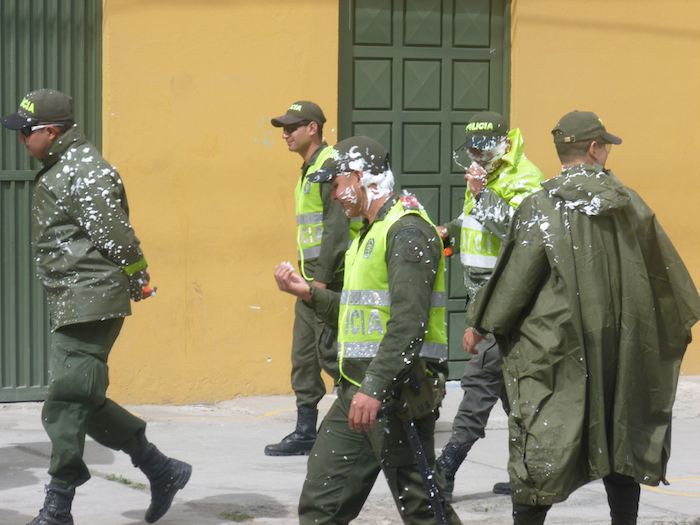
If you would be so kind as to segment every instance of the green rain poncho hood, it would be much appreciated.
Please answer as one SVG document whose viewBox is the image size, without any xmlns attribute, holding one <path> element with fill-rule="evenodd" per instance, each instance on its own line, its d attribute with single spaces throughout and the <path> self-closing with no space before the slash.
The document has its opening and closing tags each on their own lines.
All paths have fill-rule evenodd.
<svg viewBox="0 0 700 525">
<path fill-rule="evenodd" d="M 561 175 L 543 183 L 544 189 L 523 201 L 516 214 L 492 277 L 469 309 L 469 324 L 497 334 L 504 357 L 503 371 L 511 410 L 509 421 L 510 443 L 509 469 L 515 503 L 547 505 L 566 499 L 571 492 L 583 484 L 615 472 L 627 475 L 642 483 L 656 486 L 664 477 L 670 450 L 670 427 L 680 363 L 691 336 L 690 329 L 700 316 L 700 298 L 684 265 L 653 214 L 640 197 L 599 166 L 581 164 L 565 169 Z"/>
</svg>

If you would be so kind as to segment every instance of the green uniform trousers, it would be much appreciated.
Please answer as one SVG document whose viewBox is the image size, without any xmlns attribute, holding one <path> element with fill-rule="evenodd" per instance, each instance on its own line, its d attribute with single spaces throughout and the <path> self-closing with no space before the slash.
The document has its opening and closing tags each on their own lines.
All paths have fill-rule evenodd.
<svg viewBox="0 0 700 525">
<path fill-rule="evenodd" d="M 315 408 L 326 392 L 326 387 L 321 375 L 321 370 L 326 371 L 336 382 L 338 378 L 337 347 L 336 334 L 328 328 L 316 315 L 314 310 L 300 299 L 296 299 L 291 356 L 292 358 L 291 382 L 296 398 L 297 407 L 306 407 Z"/>
<path fill-rule="evenodd" d="M 52 334 L 49 361 L 49 384 L 48 395 L 42 410 L 43 425 L 52 443 L 51 461 L 49 471 L 54 483 L 66 487 L 81 485 L 90 478 L 88 469 L 82 458 L 86 433 L 100 444 L 112 449 L 126 451 L 132 458 L 138 458 L 146 446 L 145 431 L 146 423 L 106 397 L 106 391 L 109 384 L 107 358 L 124 322 L 123 317 L 109 320 L 80 323 L 61 327 Z"/>
<path fill-rule="evenodd" d="M 501 357 L 499 348 L 493 336 L 489 335 L 483 342 L 477 345 L 478 353 L 467 362 L 461 383 L 464 394 L 454 419 L 450 441 L 459 445 L 464 451 L 468 452 L 477 440 L 484 437 L 489 415 L 499 398 L 507 414 L 509 410 L 501 367 Z"/>
<path fill-rule="evenodd" d="M 309 456 L 306 476 L 299 502 L 299 517 L 301 525 L 346 524 L 357 517 L 380 471 L 383 471 L 401 517 L 405 523 L 413 525 L 436 525 L 436 519 L 430 507 L 429 498 L 424 489 L 420 472 L 404 431 L 402 423 L 396 415 L 384 416 L 378 420 L 375 428 L 367 433 L 351 431 L 348 425 L 348 414 L 352 398 L 358 389 L 342 380 L 338 397 L 323 420 L 318 436 Z M 435 417 L 431 415 L 415 422 L 429 463 L 433 466 L 435 461 L 434 446 Z M 444 502 L 446 516 L 450 524 L 461 524 L 449 503 Z M 439 476 L 438 487 L 444 486 L 444 480 Z"/>
</svg>

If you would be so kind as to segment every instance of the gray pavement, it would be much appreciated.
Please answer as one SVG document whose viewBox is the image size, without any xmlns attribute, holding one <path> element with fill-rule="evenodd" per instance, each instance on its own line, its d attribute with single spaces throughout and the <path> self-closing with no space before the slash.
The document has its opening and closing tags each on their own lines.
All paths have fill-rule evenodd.
<svg viewBox="0 0 700 525">
<path fill-rule="evenodd" d="M 285 525 L 297 523 L 296 507 L 305 472 L 306 457 L 274 458 L 263 456 L 263 445 L 276 441 L 292 429 L 295 416 L 293 396 L 240 398 L 209 405 L 167 406 L 133 406 L 127 407 L 148 421 L 148 437 L 165 453 L 193 463 L 194 470 L 190 483 L 176 498 L 172 509 L 159 523 L 174 525 L 219 525 L 239 522 L 251 524 Z M 42 505 L 50 445 L 40 423 L 40 403 L 0 404 L 0 525 L 25 525 Z M 681 378 L 674 412 L 673 433 L 673 452 L 668 471 L 671 486 L 656 488 L 643 487 L 639 523 L 646 525 L 700 525 L 700 461 L 697 455 L 697 444 L 700 437 L 700 376 Z M 76 525 L 121 525 L 142 523 L 149 499 L 143 475 L 132 467 L 127 456 L 115 453 L 88 440 L 85 456 L 94 478 L 78 489 L 73 510 Z M 484 439 L 477 442 L 457 476 L 454 507 L 464 523 L 510 524 L 510 498 L 491 494 L 492 483 L 506 480 L 507 438 L 506 417 L 500 406 L 494 410 Z M 599 481 L 579 489 L 568 501 L 554 507 L 548 517 L 547 524 L 610 524 L 604 489 Z M 356 524 L 361 525 L 379 525 L 401 523 L 384 481 L 380 476 Z M 449 439 L 451 422 L 461 396 L 459 385 L 454 381 L 448 385 L 448 393 L 437 428 L 436 445 L 440 447 Z M 329 394 L 319 408 L 325 412 L 334 399 Z"/>
</svg>

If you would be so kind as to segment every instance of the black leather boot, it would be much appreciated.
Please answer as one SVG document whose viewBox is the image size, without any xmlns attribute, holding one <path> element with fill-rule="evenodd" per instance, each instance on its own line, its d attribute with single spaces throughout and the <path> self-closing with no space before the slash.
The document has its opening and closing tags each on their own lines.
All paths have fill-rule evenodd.
<svg viewBox="0 0 700 525">
<path fill-rule="evenodd" d="M 145 514 L 145 522 L 153 523 L 162 517 L 169 509 L 177 491 L 183 488 L 189 480 L 192 470 L 191 465 L 173 458 L 169 458 L 160 452 L 154 445 L 149 443 L 147 449 L 136 466 L 146 475 L 150 483 L 151 497 L 151 503 Z"/>
<path fill-rule="evenodd" d="M 437 468 L 441 471 L 445 478 L 444 497 L 448 502 L 452 501 L 455 475 L 460 466 L 466 457 L 467 453 L 466 447 L 453 442 L 448 442 L 443 449 L 440 456 L 436 462 Z"/>
<path fill-rule="evenodd" d="M 279 456 L 308 455 L 315 441 L 317 433 L 316 427 L 318 412 L 316 408 L 304 407 L 299 407 L 298 410 L 296 427 L 294 431 L 283 438 L 279 443 L 267 445 L 264 450 L 265 455 L 270 456 Z"/>
<path fill-rule="evenodd" d="M 27 525 L 74 525 L 73 519 L 71 513 L 71 507 L 75 492 L 75 488 L 65 489 L 49 483 L 45 488 L 46 495 L 44 505 L 38 515 Z"/>
</svg>

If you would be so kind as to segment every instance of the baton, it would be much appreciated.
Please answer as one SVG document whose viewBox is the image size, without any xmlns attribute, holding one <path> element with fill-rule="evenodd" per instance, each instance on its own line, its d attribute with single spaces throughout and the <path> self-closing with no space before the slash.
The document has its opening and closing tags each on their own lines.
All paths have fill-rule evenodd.
<svg viewBox="0 0 700 525">
<path fill-rule="evenodd" d="M 429 466 L 423 445 L 420 439 L 417 429 L 413 420 L 402 421 L 403 427 L 408 439 L 410 447 L 414 454 L 420 472 L 424 490 L 428 496 L 436 521 L 437 525 L 448 525 L 444 507 L 440 497 L 433 469 Z M 388 406 L 384 406 L 380 411 L 379 415 L 391 415 L 392 409 Z"/>
</svg>

